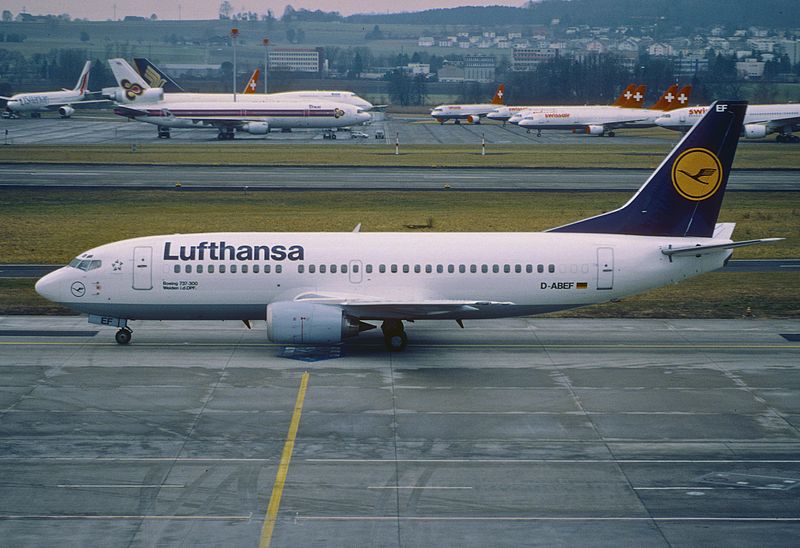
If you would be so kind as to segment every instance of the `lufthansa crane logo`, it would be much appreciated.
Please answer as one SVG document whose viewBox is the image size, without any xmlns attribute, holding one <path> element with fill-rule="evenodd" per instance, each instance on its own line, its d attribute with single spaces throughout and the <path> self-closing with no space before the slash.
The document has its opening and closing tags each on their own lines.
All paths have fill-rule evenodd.
<svg viewBox="0 0 800 548">
<path fill-rule="evenodd" d="M 693 201 L 703 201 L 713 196 L 720 187 L 723 176 L 721 163 L 714 153 L 704 148 L 691 148 L 680 154 L 673 164 L 671 174 L 673 185 L 677 192 L 686 199 Z"/>
<path fill-rule="evenodd" d="M 133 83 L 126 79 L 122 79 L 120 83 L 124 89 L 126 98 L 131 101 L 135 100 L 137 96 L 141 95 L 145 91 L 139 84 Z"/>
</svg>

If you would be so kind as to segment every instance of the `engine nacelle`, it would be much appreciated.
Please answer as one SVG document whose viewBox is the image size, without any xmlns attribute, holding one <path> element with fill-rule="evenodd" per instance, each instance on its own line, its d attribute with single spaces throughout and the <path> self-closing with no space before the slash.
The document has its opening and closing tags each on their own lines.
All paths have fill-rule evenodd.
<svg viewBox="0 0 800 548">
<path fill-rule="evenodd" d="M 758 124 L 748 124 L 744 126 L 744 136 L 749 139 L 757 139 L 766 137 L 767 131 L 766 126 Z"/>
<path fill-rule="evenodd" d="M 269 124 L 266 122 L 248 122 L 241 127 L 241 131 L 257 135 L 264 135 L 269 133 Z"/>
<path fill-rule="evenodd" d="M 268 305 L 266 313 L 267 327 L 267 333 L 271 342 L 279 344 L 338 344 L 345 338 L 356 336 L 361 332 L 376 327 L 348 316 L 339 308 L 334 306 L 312 303 L 305 303 L 293 301 L 283 301 Z"/>
<path fill-rule="evenodd" d="M 156 88 L 142 89 L 135 85 L 127 89 L 117 88 L 113 96 L 113 100 L 118 103 L 124 104 L 137 103 L 153 103 L 163 101 L 164 97 L 164 93 L 162 88 Z"/>
<path fill-rule="evenodd" d="M 603 126 L 599 125 L 590 125 L 586 127 L 586 133 L 590 135 L 603 135 L 605 129 Z"/>
<path fill-rule="evenodd" d="M 467 116 L 467 121 L 471 124 L 479 124 L 480 122 L 480 116 L 474 115 L 471 115 Z"/>
<path fill-rule="evenodd" d="M 58 111 L 59 115 L 63 118 L 68 118 L 75 112 L 74 108 L 68 105 L 64 105 L 60 107 L 59 106 Z"/>
</svg>

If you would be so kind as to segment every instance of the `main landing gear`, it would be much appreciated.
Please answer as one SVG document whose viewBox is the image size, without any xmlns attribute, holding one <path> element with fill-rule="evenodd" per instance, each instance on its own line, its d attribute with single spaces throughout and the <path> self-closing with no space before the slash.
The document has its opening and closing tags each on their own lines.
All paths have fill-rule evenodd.
<svg viewBox="0 0 800 548">
<path fill-rule="evenodd" d="M 157 135 L 159 139 L 170 139 L 171 135 L 170 132 L 170 128 L 165 126 L 158 126 L 157 129 Z"/>
<path fill-rule="evenodd" d="M 217 138 L 219 140 L 233 140 L 235 134 L 233 128 L 224 128 L 219 131 Z"/>
<path fill-rule="evenodd" d="M 800 137 L 790 134 L 778 134 L 775 140 L 779 143 L 796 143 L 800 142 Z"/>
<path fill-rule="evenodd" d="M 386 320 L 382 323 L 381 327 L 384 337 L 384 342 L 388 350 L 392 352 L 401 352 L 406 348 L 408 341 L 402 320 Z"/>
<path fill-rule="evenodd" d="M 116 332 L 115 337 L 116 342 L 121 345 L 126 345 L 130 342 L 132 335 L 132 330 L 127 327 L 123 327 Z"/>
</svg>

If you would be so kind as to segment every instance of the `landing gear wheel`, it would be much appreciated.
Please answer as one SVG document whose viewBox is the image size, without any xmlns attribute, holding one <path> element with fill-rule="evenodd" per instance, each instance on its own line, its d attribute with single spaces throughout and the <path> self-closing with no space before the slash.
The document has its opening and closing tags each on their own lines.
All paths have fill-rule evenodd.
<svg viewBox="0 0 800 548">
<path fill-rule="evenodd" d="M 384 341 L 385 345 L 389 351 L 394 352 L 399 352 L 403 351 L 406 347 L 408 342 L 407 336 L 405 332 L 401 331 L 402 332 L 391 334 L 384 334 Z"/>
<path fill-rule="evenodd" d="M 117 331 L 115 335 L 115 339 L 118 344 L 122 345 L 126 345 L 130 342 L 132 335 L 131 329 L 124 328 Z"/>
<path fill-rule="evenodd" d="M 613 131 L 609 131 L 607 135 L 609 136 L 607 137 L 615 137 L 615 132 Z"/>
<path fill-rule="evenodd" d="M 407 347 L 408 339 L 401 320 L 385 320 L 381 326 L 384 336 L 384 342 L 387 349 L 392 352 L 401 352 Z"/>
</svg>

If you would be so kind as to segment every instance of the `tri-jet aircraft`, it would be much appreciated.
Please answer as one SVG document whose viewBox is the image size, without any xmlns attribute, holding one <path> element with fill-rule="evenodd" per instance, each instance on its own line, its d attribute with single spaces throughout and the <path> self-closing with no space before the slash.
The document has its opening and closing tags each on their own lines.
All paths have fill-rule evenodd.
<svg viewBox="0 0 800 548">
<path fill-rule="evenodd" d="M 332 345 L 381 324 L 388 350 L 401 351 L 408 344 L 403 322 L 417 320 L 468 320 L 530 315 L 611 301 L 722 268 L 735 248 L 779 239 L 731 241 L 734 223 L 716 224 L 746 111 L 746 102 L 722 101 L 714 103 L 699 123 L 688 132 L 630 200 L 615 210 L 538 233 L 259 233 L 209 233 L 148 236 L 111 243 L 82 252 L 67 265 L 40 279 L 34 287 L 41 296 L 89 316 L 91 323 L 118 327 L 116 342 L 127 345 L 131 339 L 130 320 L 242 320 L 249 326 L 251 320 L 266 320 L 268 338 L 275 344 Z"/>
<path fill-rule="evenodd" d="M 10 97 L 0 96 L 0 98 L 6 100 L 6 110 L 16 114 L 28 113 L 34 118 L 40 117 L 42 112 L 57 111 L 62 118 L 69 118 L 75 111 L 74 104 L 79 103 L 101 102 L 109 103 L 105 100 L 99 101 L 84 101 L 88 88 L 89 74 L 92 62 L 87 60 L 73 90 L 64 89 L 60 91 L 25 93 L 19 93 Z"/>
<path fill-rule="evenodd" d="M 365 124 L 371 120 L 370 114 L 353 105 L 330 101 L 279 99 L 272 98 L 268 95 L 250 94 L 243 95 L 237 99 L 234 94 L 199 94 L 183 93 L 165 94 L 161 88 L 152 88 L 122 59 L 110 59 L 109 64 L 119 86 L 113 96 L 118 106 L 113 110 L 117 115 L 156 125 L 159 138 L 170 138 L 172 128 L 217 128 L 219 140 L 233 140 L 236 131 L 259 135 L 268 134 L 271 129 L 313 128 L 327 129 Z"/>
</svg>

